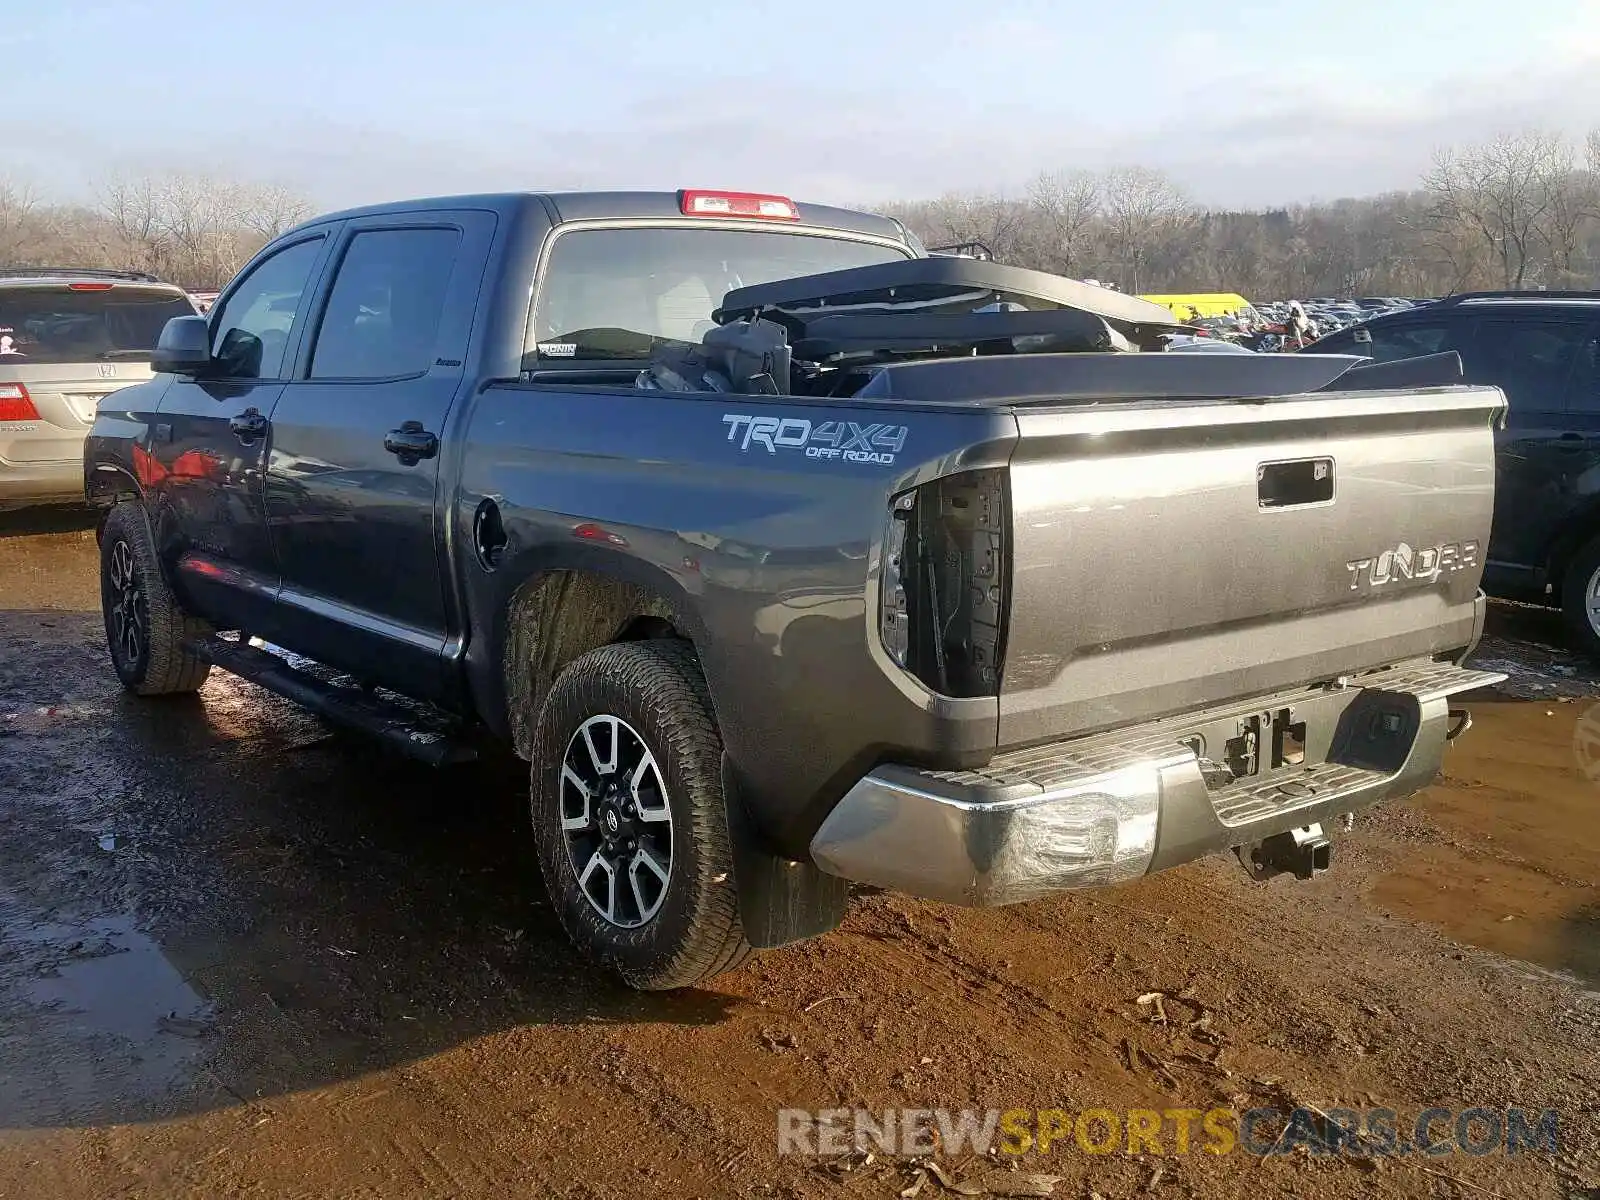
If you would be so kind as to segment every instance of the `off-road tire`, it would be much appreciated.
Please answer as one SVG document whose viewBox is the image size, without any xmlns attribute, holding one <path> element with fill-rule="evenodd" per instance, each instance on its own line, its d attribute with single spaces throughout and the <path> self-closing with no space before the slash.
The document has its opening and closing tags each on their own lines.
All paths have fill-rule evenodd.
<svg viewBox="0 0 1600 1200">
<path fill-rule="evenodd" d="M 576 659 L 560 674 L 544 703 L 536 725 L 531 768 L 531 813 L 541 870 L 553 907 L 570 938 L 593 961 L 641 991 L 689 987 L 739 966 L 751 953 L 741 922 L 721 777 L 722 746 L 704 678 L 692 646 L 672 638 L 605 645 Z M 561 823 L 560 777 L 568 745 L 585 721 L 596 716 L 619 717 L 641 736 L 659 768 L 671 813 L 672 855 L 665 896 L 655 914 L 636 928 L 620 928 L 596 910 L 581 888 Z"/>
<path fill-rule="evenodd" d="M 1600 535 L 1578 550 L 1568 563 L 1563 574 L 1562 591 L 1562 611 L 1570 648 L 1600 660 L 1600 634 L 1588 613 L 1588 597 L 1592 583 L 1600 573 Z"/>
<path fill-rule="evenodd" d="M 157 558 L 144 508 L 136 501 L 121 501 L 110 511 L 102 531 L 100 575 L 103 613 L 109 654 L 116 674 L 126 689 L 142 696 L 191 693 L 203 686 L 211 665 L 184 649 L 186 639 L 208 636 L 212 628 L 204 621 L 185 612 L 169 588 Z M 140 631 L 132 644 L 126 636 L 125 617 L 130 606 L 137 617 Z M 125 585 L 131 572 L 132 586 Z"/>
</svg>

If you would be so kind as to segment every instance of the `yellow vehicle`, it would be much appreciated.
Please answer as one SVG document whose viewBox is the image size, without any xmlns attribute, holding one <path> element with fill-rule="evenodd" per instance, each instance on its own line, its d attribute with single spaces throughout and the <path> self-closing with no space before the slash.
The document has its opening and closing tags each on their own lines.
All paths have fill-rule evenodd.
<svg viewBox="0 0 1600 1200">
<path fill-rule="evenodd" d="M 1241 295 L 1230 293 L 1197 293 L 1193 294 L 1178 294 L 1144 295 L 1139 298 L 1167 307 L 1181 321 L 1240 314 L 1254 316 L 1254 311 L 1248 300 Z"/>
</svg>

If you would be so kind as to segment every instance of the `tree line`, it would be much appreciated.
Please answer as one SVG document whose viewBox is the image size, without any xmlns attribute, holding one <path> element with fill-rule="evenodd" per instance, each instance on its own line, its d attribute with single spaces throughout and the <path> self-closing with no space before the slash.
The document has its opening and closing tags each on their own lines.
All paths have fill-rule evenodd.
<svg viewBox="0 0 1600 1200">
<path fill-rule="evenodd" d="M 1256 211 L 1234 211 L 1198 206 L 1173 177 L 1147 167 L 1041 172 L 1018 194 L 956 191 L 933 199 L 872 206 L 899 217 L 930 245 L 982 241 L 999 261 L 1109 283 L 1131 292 L 1236 291 L 1254 299 L 1363 295 L 1434 295 L 1475 288 L 1588 288 L 1600 286 L 1600 134 L 1599 128 L 1580 141 L 1538 130 L 1500 135 L 1482 143 L 1441 149 L 1410 191 Z M 89 204 L 51 204 L 26 185 L 0 180 L 0 266 L 72 265 L 144 270 L 196 290 L 217 289 L 264 243 L 313 212 L 308 199 L 286 188 L 181 174 L 104 181 Z"/>
<path fill-rule="evenodd" d="M 1475 145 L 1440 149 L 1413 190 L 1253 212 L 1202 208 L 1166 173 L 1137 166 L 1096 173 L 1078 170 L 1038 174 L 1019 195 L 969 192 L 886 206 L 931 246 L 978 241 L 990 248 L 997 260 L 1078 278 L 1093 278 L 1135 293 L 1234 291 L 1255 299 L 1380 295 L 1425 296 L 1481 288 L 1593 288 L 1600 284 L 1600 129 L 1579 143 L 1543 130 L 1508 134 Z"/>
<path fill-rule="evenodd" d="M 0 267 L 70 266 L 145 271 L 195 291 L 219 289 L 263 244 L 313 213 L 308 199 L 282 186 L 222 180 L 198 174 L 175 173 L 161 176 L 110 179 L 97 187 L 92 203 L 72 205 L 49 203 L 30 185 L 0 179 Z"/>
</svg>

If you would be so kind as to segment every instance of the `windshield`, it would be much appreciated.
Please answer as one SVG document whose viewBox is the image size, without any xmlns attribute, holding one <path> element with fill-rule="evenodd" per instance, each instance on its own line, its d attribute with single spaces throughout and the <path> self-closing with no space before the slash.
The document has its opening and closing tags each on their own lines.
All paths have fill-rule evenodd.
<svg viewBox="0 0 1600 1200">
<path fill-rule="evenodd" d="M 195 315 L 195 309 L 183 294 L 167 289 L 131 287 L 118 284 L 102 290 L 74 290 L 66 286 L 25 286 L 0 288 L 0 361 L 25 361 L 31 363 L 62 363 L 120 359 L 148 359 L 166 322 L 173 317 Z"/>
<path fill-rule="evenodd" d="M 880 244 L 788 231 L 762 231 L 709 228 L 656 227 L 583 230 L 562 234 L 555 240 L 536 307 L 524 368 L 564 361 L 629 361 L 646 359 L 664 342 L 698 342 L 714 325 L 710 315 L 728 291 L 773 280 L 904 260 L 910 251 Z"/>
</svg>

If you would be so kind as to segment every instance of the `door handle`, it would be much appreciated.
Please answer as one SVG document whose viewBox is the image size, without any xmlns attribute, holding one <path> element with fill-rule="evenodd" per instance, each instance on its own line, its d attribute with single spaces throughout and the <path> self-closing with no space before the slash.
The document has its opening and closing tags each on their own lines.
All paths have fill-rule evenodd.
<svg viewBox="0 0 1600 1200">
<path fill-rule="evenodd" d="M 229 419 L 229 428 L 242 443 L 248 444 L 265 436 L 269 427 L 269 421 L 256 408 L 251 407 Z"/>
<path fill-rule="evenodd" d="M 396 455 L 404 466 L 414 465 L 422 459 L 435 457 L 438 447 L 437 435 L 424 429 L 421 423 L 413 420 L 404 422 L 399 429 L 390 431 L 385 437 L 384 446 L 386 450 Z"/>
</svg>

